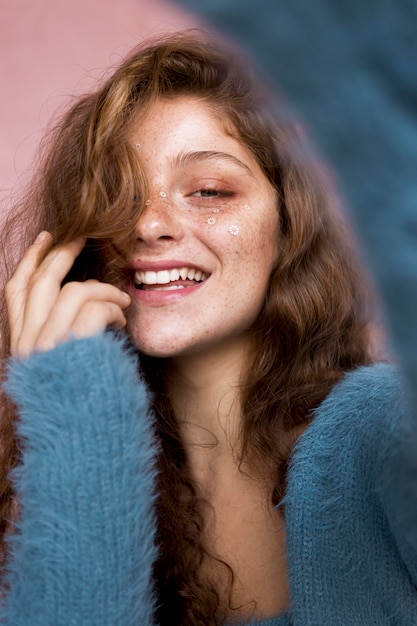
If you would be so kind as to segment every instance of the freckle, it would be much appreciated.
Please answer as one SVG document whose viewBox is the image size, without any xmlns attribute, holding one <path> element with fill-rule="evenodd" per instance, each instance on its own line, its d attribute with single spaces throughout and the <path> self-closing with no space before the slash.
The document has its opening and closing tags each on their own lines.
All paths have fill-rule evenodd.
<svg viewBox="0 0 417 626">
<path fill-rule="evenodd" d="M 234 236 L 238 236 L 240 231 L 239 230 L 238 226 L 235 225 L 231 225 L 229 228 L 229 230 L 230 234 Z"/>
<path fill-rule="evenodd" d="M 219 209 L 218 208 L 214 208 L 216 209 L 213 209 L 213 213 L 219 213 Z"/>
<path fill-rule="evenodd" d="M 164 191 L 160 191 L 160 194 L 159 195 L 164 198 L 167 197 L 167 193 Z"/>
<path fill-rule="evenodd" d="M 207 219 L 207 223 L 211 225 L 216 223 L 216 219 L 214 217 L 210 217 Z"/>
</svg>

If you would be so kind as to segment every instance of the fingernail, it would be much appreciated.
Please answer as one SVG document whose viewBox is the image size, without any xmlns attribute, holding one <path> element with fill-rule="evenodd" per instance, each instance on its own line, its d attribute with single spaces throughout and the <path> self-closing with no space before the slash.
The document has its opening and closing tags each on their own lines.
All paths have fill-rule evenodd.
<svg viewBox="0 0 417 626">
<path fill-rule="evenodd" d="M 123 291 L 121 291 L 122 294 L 125 298 L 130 300 L 131 298 L 131 296 L 127 293 Z"/>
<path fill-rule="evenodd" d="M 50 235 L 50 233 L 48 231 L 44 230 L 39 233 L 34 242 L 36 244 L 38 244 L 44 242 Z"/>
</svg>

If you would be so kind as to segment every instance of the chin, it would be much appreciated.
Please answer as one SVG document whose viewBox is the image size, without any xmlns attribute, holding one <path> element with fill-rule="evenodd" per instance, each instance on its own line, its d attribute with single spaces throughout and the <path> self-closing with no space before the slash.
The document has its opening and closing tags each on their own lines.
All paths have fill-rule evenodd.
<svg viewBox="0 0 417 626">
<path fill-rule="evenodd" d="M 129 330 L 128 333 L 132 342 L 138 351 L 150 357 L 159 358 L 171 358 L 185 354 L 188 352 L 186 347 L 178 343 L 178 341 L 172 342 L 172 337 L 166 338 L 159 336 L 153 340 L 148 336 L 145 338 L 133 331 Z"/>
<path fill-rule="evenodd" d="M 141 353 L 154 358 L 171 359 L 196 355 L 210 352 L 215 346 L 225 346 L 225 341 L 218 342 L 212 339 L 204 338 L 196 338 L 195 335 L 189 336 L 174 336 L 175 332 L 163 335 L 162 333 L 156 337 L 152 337 L 151 333 L 146 333 L 146 338 L 140 333 L 129 331 L 129 335 L 133 344 Z"/>
<path fill-rule="evenodd" d="M 136 346 L 140 353 L 153 358 L 166 359 L 173 358 L 182 354 L 180 352 L 174 350 L 170 350 L 165 347 L 153 347 L 138 345 Z"/>
</svg>

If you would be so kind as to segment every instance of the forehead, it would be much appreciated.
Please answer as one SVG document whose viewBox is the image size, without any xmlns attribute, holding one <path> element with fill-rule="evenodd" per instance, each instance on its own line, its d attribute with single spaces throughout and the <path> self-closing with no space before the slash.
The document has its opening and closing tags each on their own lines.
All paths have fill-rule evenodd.
<svg viewBox="0 0 417 626">
<path fill-rule="evenodd" d="M 195 97 L 179 96 L 174 98 L 159 98 L 152 101 L 136 114 L 131 125 L 131 132 L 134 136 L 137 132 L 145 136 L 160 135 L 167 132 L 172 133 L 177 129 L 182 131 L 187 130 L 194 131 L 199 128 L 198 136 L 212 132 L 220 136 L 232 137 L 238 141 L 238 133 L 227 116 L 216 107 L 205 100 Z"/>
<path fill-rule="evenodd" d="M 227 115 L 218 107 L 206 100 L 194 97 L 180 96 L 175 98 L 165 99 L 158 99 L 149 104 L 145 110 L 138 112 L 133 121 L 130 133 L 130 138 L 141 151 L 143 157 L 150 151 L 157 152 L 161 157 L 163 152 L 167 158 L 179 160 L 178 155 L 193 153 L 193 159 L 180 159 L 182 164 L 188 164 L 206 158 L 213 161 L 219 153 L 223 153 L 224 159 L 232 163 L 233 158 L 237 159 L 253 172 L 264 175 L 255 157 L 240 138 L 239 133 Z"/>
</svg>

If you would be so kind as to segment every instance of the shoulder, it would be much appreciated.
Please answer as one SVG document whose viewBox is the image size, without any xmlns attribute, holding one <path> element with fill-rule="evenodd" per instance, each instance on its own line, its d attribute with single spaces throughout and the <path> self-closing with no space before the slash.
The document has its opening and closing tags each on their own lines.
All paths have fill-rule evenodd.
<svg viewBox="0 0 417 626">
<path fill-rule="evenodd" d="M 325 399 L 314 412 L 316 419 L 341 419 L 347 414 L 371 418 L 376 415 L 384 415 L 403 410 L 406 396 L 405 384 L 399 369 L 396 365 L 385 363 L 377 363 L 370 366 L 364 366 L 346 373 L 343 377 L 334 387 Z"/>
<path fill-rule="evenodd" d="M 346 373 L 324 400 L 314 411 L 312 422 L 300 438 L 294 451 L 299 458 L 306 456 L 313 457 L 322 455 L 325 449 L 331 456 L 345 455 L 357 457 L 363 453 L 370 458 L 380 454 L 396 434 L 407 410 L 407 394 L 404 382 L 398 367 L 392 364 L 378 363 L 373 365 L 361 367 Z"/>
<path fill-rule="evenodd" d="M 379 363 L 371 366 L 361 367 L 346 373 L 315 411 L 311 422 L 295 444 L 291 457 L 288 478 L 287 502 L 297 503 L 300 497 L 307 498 L 310 503 L 337 502 L 346 493 L 358 503 L 365 488 L 370 488 L 373 493 L 385 460 L 390 457 L 390 451 L 403 448 L 401 430 L 407 405 L 405 387 L 399 369 L 393 365 Z"/>
</svg>

